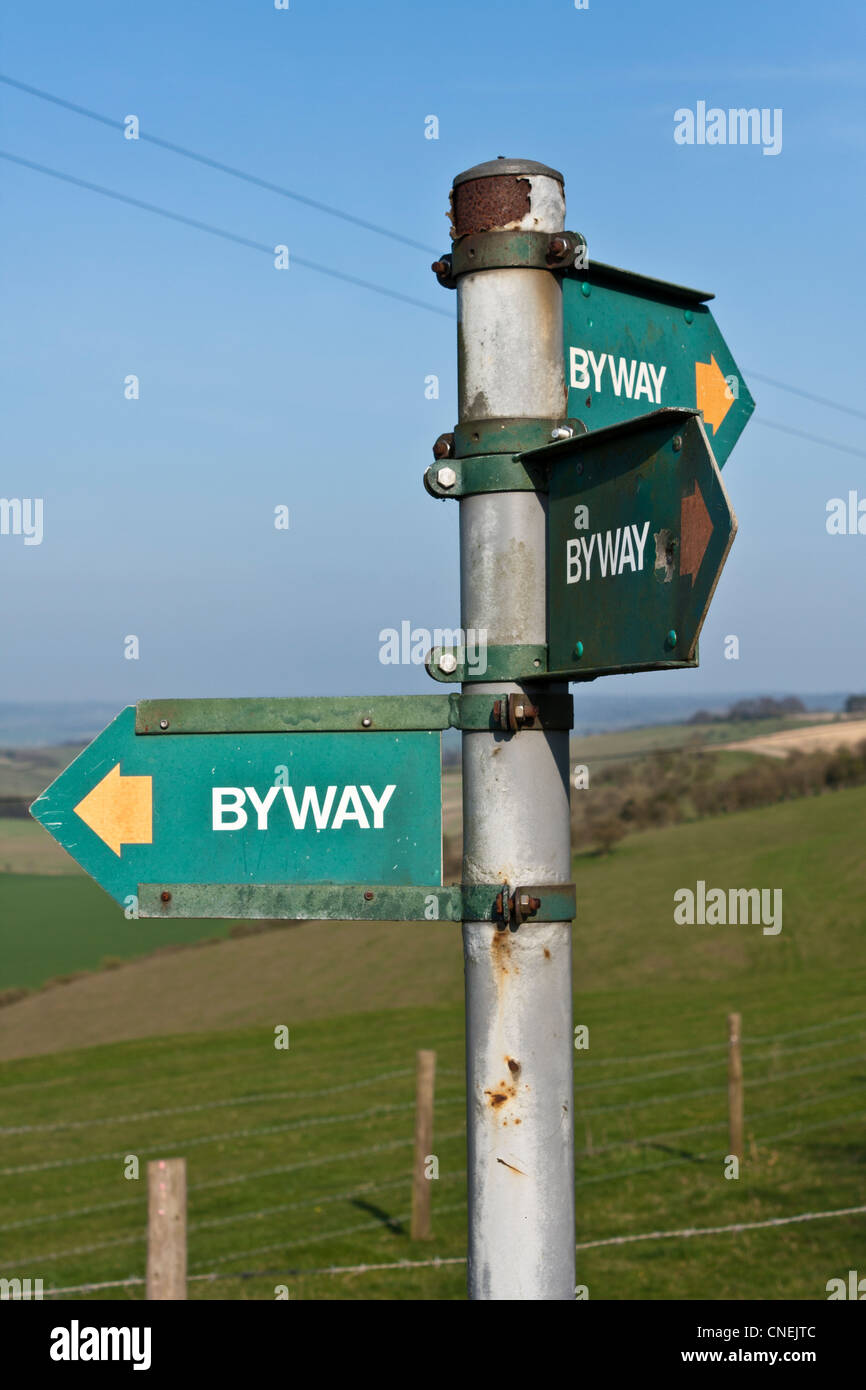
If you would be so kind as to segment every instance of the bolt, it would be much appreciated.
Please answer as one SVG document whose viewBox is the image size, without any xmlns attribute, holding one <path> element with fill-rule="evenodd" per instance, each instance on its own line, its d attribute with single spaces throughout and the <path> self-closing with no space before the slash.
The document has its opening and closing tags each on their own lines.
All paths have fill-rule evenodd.
<svg viewBox="0 0 866 1390">
<path fill-rule="evenodd" d="M 591 292 L 591 286 L 586 282 L 582 282 L 581 287 L 581 291 L 584 297 L 589 297 Z"/>
<path fill-rule="evenodd" d="M 582 462 L 578 462 L 575 469 L 577 476 L 581 476 L 584 470 L 584 466 Z"/>
<path fill-rule="evenodd" d="M 163 718 L 159 722 L 159 727 L 163 730 L 167 730 L 169 726 L 169 721 Z"/>
<path fill-rule="evenodd" d="M 374 893 L 367 889 L 364 893 L 364 899 L 367 901 L 372 901 L 374 898 Z"/>
<path fill-rule="evenodd" d="M 171 900 L 172 896 L 169 891 L 166 890 L 161 893 L 161 902 L 167 903 Z"/>
<path fill-rule="evenodd" d="M 694 316 L 692 309 L 686 309 L 684 312 L 684 318 L 686 322 L 690 324 L 693 322 Z"/>
<path fill-rule="evenodd" d="M 432 263 L 431 268 L 434 273 L 438 276 L 443 276 L 449 274 L 451 268 L 450 263 L 446 260 L 437 260 Z"/>
<path fill-rule="evenodd" d="M 674 452 L 679 452 L 682 448 L 683 440 L 681 435 L 675 435 L 672 442 Z"/>
<path fill-rule="evenodd" d="M 369 728 L 372 724 L 372 720 L 370 716 L 364 716 L 361 721 L 363 728 Z"/>
<path fill-rule="evenodd" d="M 563 440 L 573 437 L 573 429 L 570 427 L 555 427 L 551 432 L 550 436 L 551 440 Z"/>
<path fill-rule="evenodd" d="M 457 658 L 451 653 L 445 652 L 440 655 L 438 662 L 438 666 L 441 671 L 446 674 L 452 674 L 457 668 Z"/>
<path fill-rule="evenodd" d="M 582 657 L 584 650 L 584 645 L 582 641 L 578 640 L 574 646 L 574 654 L 576 658 Z"/>
<path fill-rule="evenodd" d="M 514 713 L 515 723 L 519 724 L 522 722 L 532 722 L 538 717 L 538 708 L 529 702 L 523 702 L 514 704 Z"/>
<path fill-rule="evenodd" d="M 666 634 L 665 643 L 668 648 L 674 648 L 677 644 L 677 635 L 676 630 L 672 629 Z"/>
<path fill-rule="evenodd" d="M 444 433 L 438 437 L 433 446 L 433 454 L 435 459 L 443 459 L 451 456 L 454 440 L 453 433 Z"/>
<path fill-rule="evenodd" d="M 560 260 L 569 253 L 569 243 L 564 237 L 558 236 L 554 236 L 549 243 L 546 259 L 550 262 Z"/>
<path fill-rule="evenodd" d="M 440 486 L 445 489 L 450 489 L 454 487 L 456 483 L 456 473 L 454 469 L 450 467 L 446 467 L 438 470 L 437 475 L 437 481 Z"/>
</svg>

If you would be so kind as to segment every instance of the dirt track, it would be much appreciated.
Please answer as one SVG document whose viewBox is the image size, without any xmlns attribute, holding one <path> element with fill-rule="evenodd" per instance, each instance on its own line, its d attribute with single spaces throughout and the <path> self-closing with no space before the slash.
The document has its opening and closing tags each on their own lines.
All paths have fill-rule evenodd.
<svg viewBox="0 0 866 1390">
<path fill-rule="evenodd" d="M 794 752 L 828 752 L 836 748 L 845 746 L 850 747 L 866 740 L 866 719 L 834 722 L 780 732 L 743 741 L 722 745 L 727 750 L 741 750 L 778 758 L 783 758 Z"/>
</svg>

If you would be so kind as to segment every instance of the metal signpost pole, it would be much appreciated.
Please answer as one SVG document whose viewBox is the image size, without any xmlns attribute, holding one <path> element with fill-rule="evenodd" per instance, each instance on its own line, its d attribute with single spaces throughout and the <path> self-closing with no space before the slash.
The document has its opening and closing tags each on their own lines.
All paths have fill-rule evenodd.
<svg viewBox="0 0 866 1390">
<path fill-rule="evenodd" d="M 469 1294 L 472 1299 L 573 1299 L 575 1266 L 571 923 L 528 923 L 514 930 L 488 921 L 463 925 L 467 1032 Z M 510 266 L 457 275 L 459 434 L 472 454 L 472 435 L 514 429 L 516 439 L 531 422 L 562 419 L 565 409 L 561 284 L 551 270 Z M 566 883 L 570 878 L 569 760 L 568 731 L 472 732 L 463 734 L 464 883 Z M 476 642 L 485 632 L 488 649 L 546 644 L 546 496 L 534 491 L 502 491 L 464 497 L 460 503 L 462 626 Z M 455 236 L 518 228 L 555 234 L 564 228 L 563 176 L 531 161 L 498 160 L 458 176 L 453 193 Z M 499 682 L 464 685 L 464 691 L 537 695 L 567 692 L 567 684 Z"/>
</svg>

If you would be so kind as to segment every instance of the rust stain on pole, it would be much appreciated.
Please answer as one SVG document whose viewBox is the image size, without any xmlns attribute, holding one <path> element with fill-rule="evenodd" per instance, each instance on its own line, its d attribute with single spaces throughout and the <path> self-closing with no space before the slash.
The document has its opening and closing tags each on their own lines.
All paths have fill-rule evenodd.
<svg viewBox="0 0 866 1390">
<path fill-rule="evenodd" d="M 453 217 L 455 236 L 462 236 L 506 227 L 513 222 L 520 222 L 531 210 L 531 184 L 527 178 L 510 175 L 503 175 L 469 180 L 458 185 L 453 191 Z"/>
</svg>

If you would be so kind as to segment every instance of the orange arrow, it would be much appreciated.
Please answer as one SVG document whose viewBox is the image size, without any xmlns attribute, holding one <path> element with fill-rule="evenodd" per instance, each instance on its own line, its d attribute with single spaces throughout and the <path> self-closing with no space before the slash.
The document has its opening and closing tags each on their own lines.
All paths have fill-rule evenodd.
<svg viewBox="0 0 866 1390">
<path fill-rule="evenodd" d="M 712 353 L 710 363 L 695 362 L 696 393 L 696 407 L 703 412 L 705 424 L 712 427 L 715 433 L 724 420 L 734 398 L 732 393 Z"/>
<path fill-rule="evenodd" d="M 122 776 L 118 762 L 73 810 L 102 841 L 120 858 L 122 844 L 152 844 L 152 776 Z"/>
<path fill-rule="evenodd" d="M 682 497 L 680 524 L 681 538 L 679 572 L 681 576 L 690 575 L 693 588 L 709 541 L 713 532 L 713 524 L 696 480 L 693 493 Z"/>
</svg>

